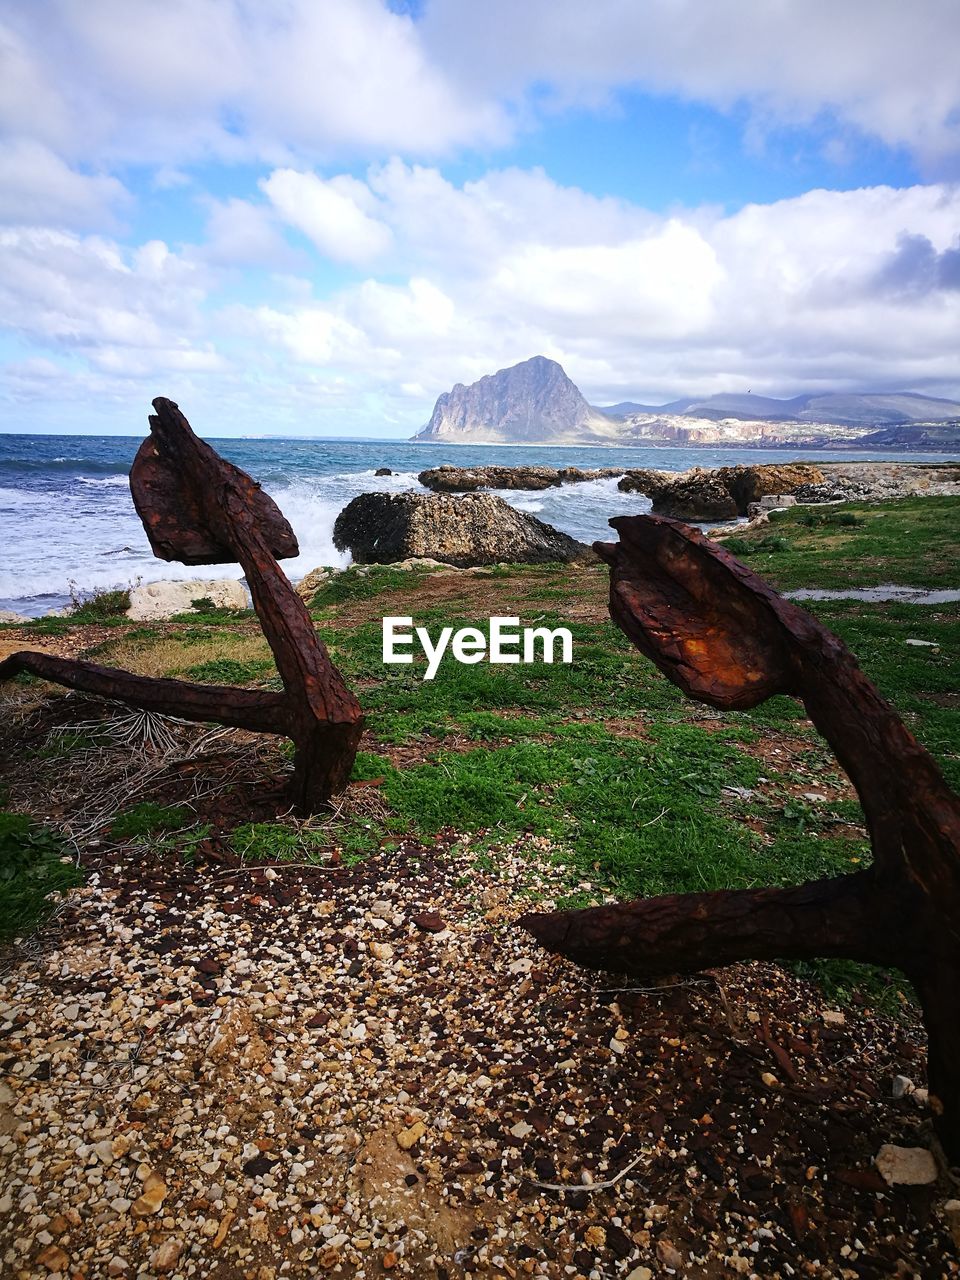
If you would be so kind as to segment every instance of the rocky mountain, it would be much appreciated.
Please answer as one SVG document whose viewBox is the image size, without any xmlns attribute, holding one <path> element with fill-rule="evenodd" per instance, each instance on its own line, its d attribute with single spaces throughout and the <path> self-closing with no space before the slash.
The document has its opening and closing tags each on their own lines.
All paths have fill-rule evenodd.
<svg viewBox="0 0 960 1280">
<path fill-rule="evenodd" d="M 905 448 L 952 449 L 960 447 L 960 402 L 908 392 L 860 394 L 844 393 L 814 393 L 783 400 L 746 393 L 726 393 L 703 398 L 683 398 L 658 406 L 626 401 L 600 409 L 590 405 L 557 362 L 537 356 L 466 386 L 458 384 L 438 398 L 430 421 L 413 439 L 420 442 L 640 445 L 733 445 L 749 447 L 853 447 L 859 444 Z"/>
<path fill-rule="evenodd" d="M 881 426 L 915 422 L 931 423 L 960 419 L 960 402 L 908 392 L 859 394 L 843 393 L 815 393 L 782 400 L 751 394 L 719 394 L 699 399 L 683 398 L 658 406 L 647 405 L 626 401 L 601 409 L 605 415 L 621 419 L 644 414 L 691 417 L 714 421 L 729 420 L 850 425 L 877 428 Z"/>
<path fill-rule="evenodd" d="M 519 364 L 484 377 L 469 386 L 458 384 L 438 398 L 430 421 L 413 439 L 421 442 L 478 443 L 547 443 L 589 441 L 598 435 L 616 439 L 617 429 L 612 421 L 590 406 L 558 363 L 542 356 L 536 356 Z"/>
</svg>

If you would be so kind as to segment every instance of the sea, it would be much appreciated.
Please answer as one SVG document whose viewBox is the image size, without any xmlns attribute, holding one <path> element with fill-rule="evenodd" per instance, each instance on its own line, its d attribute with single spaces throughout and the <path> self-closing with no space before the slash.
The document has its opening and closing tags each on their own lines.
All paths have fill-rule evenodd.
<svg viewBox="0 0 960 1280">
<path fill-rule="evenodd" d="M 242 577 L 239 565 L 183 566 L 154 559 L 130 496 L 127 474 L 142 437 L 56 436 L 0 433 L 0 608 L 39 617 L 93 592 L 164 579 Z M 573 447 L 417 444 L 392 441 L 259 438 L 209 440 L 222 455 L 252 475 L 278 503 L 298 537 L 301 554 L 283 565 L 294 581 L 319 565 L 346 567 L 350 556 L 333 545 L 332 532 L 337 513 L 354 497 L 365 492 L 424 491 L 417 478 L 419 471 L 446 463 L 460 466 L 538 464 L 552 466 L 654 468 L 668 470 L 805 459 L 946 462 L 948 454 L 885 451 L 646 447 Z M 615 478 L 533 492 L 505 491 L 498 496 L 584 542 L 611 536 L 607 523 L 612 516 L 646 512 L 651 504 L 643 495 L 620 493 Z M 376 477 L 376 469 L 390 467 L 392 476 Z"/>
</svg>

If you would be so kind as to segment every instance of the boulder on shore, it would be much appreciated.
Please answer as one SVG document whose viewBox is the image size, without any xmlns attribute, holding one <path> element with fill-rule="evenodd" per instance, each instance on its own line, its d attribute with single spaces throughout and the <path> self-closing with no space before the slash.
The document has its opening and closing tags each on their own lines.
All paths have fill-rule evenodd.
<svg viewBox="0 0 960 1280">
<path fill-rule="evenodd" d="M 390 564 L 413 557 L 427 558 L 462 568 L 506 562 L 588 562 L 595 557 L 590 548 L 529 514 L 515 510 L 501 499 L 489 494 L 469 494 L 458 497 L 436 494 L 407 493 L 395 494 L 365 493 L 352 500 L 338 515 L 333 532 L 334 543 L 340 550 L 348 549 L 356 562 Z"/>
<path fill-rule="evenodd" d="M 788 463 L 784 464 L 764 464 L 718 468 L 714 473 L 725 486 L 737 504 L 739 514 L 745 514 L 750 503 L 757 502 L 768 495 L 793 495 L 800 485 L 823 483 L 825 474 L 816 466 L 806 463 Z"/>
<path fill-rule="evenodd" d="M 769 495 L 792 496 L 801 486 L 817 484 L 823 480 L 823 473 L 814 465 L 802 463 L 723 467 L 714 469 L 694 468 L 686 472 L 675 474 L 645 469 L 628 472 L 617 486 L 623 491 L 644 493 L 651 498 L 654 513 L 679 519 L 710 522 L 747 514 L 749 507 Z"/>
<path fill-rule="evenodd" d="M 618 489 L 623 492 L 638 492 L 652 498 L 659 492 L 668 487 L 682 474 L 689 473 L 674 473 L 652 469 L 633 469 L 625 473 L 618 483 Z"/>
<path fill-rule="evenodd" d="M 192 611 L 196 600 L 209 601 L 212 608 L 236 610 L 244 610 L 250 607 L 249 595 L 242 583 L 234 579 L 214 580 L 165 580 L 144 584 L 130 590 L 130 606 L 126 614 L 129 619 L 139 621 L 161 620 Z"/>
<path fill-rule="evenodd" d="M 695 471 L 686 474 L 656 492 L 653 496 L 653 511 L 658 514 L 681 520 L 703 521 L 707 522 L 731 519 L 738 515 L 737 503 L 721 480 L 711 471 Z"/>
<path fill-rule="evenodd" d="M 435 492 L 447 493 L 472 492 L 483 489 L 518 490 L 537 491 L 570 483 L 580 483 L 624 474 L 622 468 L 581 469 L 576 467 L 554 468 L 540 465 L 488 466 L 465 468 L 445 464 L 420 472 L 418 479 L 423 486 Z"/>
</svg>

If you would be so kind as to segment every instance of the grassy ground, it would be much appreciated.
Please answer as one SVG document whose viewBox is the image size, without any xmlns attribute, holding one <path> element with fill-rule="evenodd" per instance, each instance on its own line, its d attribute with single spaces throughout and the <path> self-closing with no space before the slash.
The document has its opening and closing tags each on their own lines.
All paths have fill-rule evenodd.
<svg viewBox="0 0 960 1280">
<path fill-rule="evenodd" d="M 770 522 L 726 543 L 767 579 L 782 589 L 806 587 L 837 588 L 848 586 L 869 587 L 888 583 L 927 588 L 947 588 L 960 586 L 960 498 L 952 497 L 906 498 L 881 504 L 848 503 L 821 508 L 797 507 L 771 513 Z"/>
<path fill-rule="evenodd" d="M 447 827 L 471 836 L 476 858 L 494 866 L 500 850 L 522 833 L 534 833 L 566 870 L 569 904 L 664 892 L 789 883 L 861 867 L 870 857 L 857 798 L 797 702 L 780 697 L 749 713 L 720 714 L 689 702 L 631 647 L 606 616 L 606 569 L 509 566 L 466 574 L 353 570 L 336 577 L 311 603 L 317 628 L 364 705 L 368 726 L 350 794 L 367 798 L 316 824 L 240 820 L 226 837 L 244 858 L 263 859 L 357 858 L 405 834 L 428 839 Z M 928 499 L 830 510 L 851 520 L 810 526 L 793 510 L 775 524 L 790 546 L 753 555 L 749 562 L 784 587 L 894 582 L 957 586 L 955 500 Z M 816 613 L 852 647 L 867 671 L 960 788 L 960 608 L 831 602 L 815 605 Z M 162 626 L 123 625 L 101 632 L 93 657 L 145 673 L 268 687 L 278 684 L 270 656 L 252 616 L 200 615 Z M 424 663 L 385 667 L 381 659 L 381 618 L 388 614 L 411 614 L 435 636 L 441 625 L 474 625 L 493 614 L 518 616 L 523 624 L 570 626 L 574 636 L 573 665 L 466 666 L 445 659 L 434 681 L 422 681 Z M 140 838 L 188 824 L 165 792 L 130 813 L 113 815 L 110 839 Z M 866 982 L 871 999 L 897 1002 L 898 983 L 839 963 L 815 967 L 829 985 L 849 987 Z M 198 843 L 195 831 L 181 837 L 185 849 Z"/>
</svg>

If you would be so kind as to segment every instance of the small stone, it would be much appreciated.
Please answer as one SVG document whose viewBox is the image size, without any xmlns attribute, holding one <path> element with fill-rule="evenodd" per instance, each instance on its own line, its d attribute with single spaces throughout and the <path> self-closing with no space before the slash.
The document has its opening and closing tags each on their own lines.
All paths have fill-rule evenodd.
<svg viewBox="0 0 960 1280">
<path fill-rule="evenodd" d="M 411 917 L 413 924 L 419 929 L 426 932 L 435 933 L 441 932 L 446 928 L 446 924 L 438 912 L 434 911 L 429 911 L 416 914 Z"/>
<path fill-rule="evenodd" d="M 680 1270 L 684 1265 L 683 1255 L 670 1241 L 661 1237 L 658 1241 L 656 1247 L 656 1253 L 659 1260 L 665 1267 L 675 1270 Z"/>
<path fill-rule="evenodd" d="M 948 1229 L 956 1246 L 960 1248 L 960 1200 L 950 1199 L 943 1206 L 943 1215 Z"/>
<path fill-rule="evenodd" d="M 653 1273 L 650 1268 L 643 1266 L 638 1266 L 627 1275 L 626 1280 L 653 1280 Z"/>
<path fill-rule="evenodd" d="M 131 1214 L 135 1217 L 144 1217 L 157 1213 L 161 1207 L 167 1193 L 167 1187 L 159 1175 L 151 1172 L 146 1181 L 143 1193 L 131 1206 Z"/>
<path fill-rule="evenodd" d="M 883 1144 L 875 1160 L 876 1166 L 888 1185 L 928 1185 L 936 1182 L 938 1174 L 936 1163 L 930 1151 L 925 1148 L 915 1147 L 902 1147 L 890 1144 Z"/>
<path fill-rule="evenodd" d="M 221 1247 L 232 1224 L 236 1215 L 233 1210 L 228 1210 L 221 1221 L 212 1242 L 212 1247 L 217 1248 Z"/>
<path fill-rule="evenodd" d="M 845 1014 L 839 1010 L 828 1009 L 823 1011 L 822 1018 L 825 1025 L 830 1026 L 841 1026 L 845 1025 Z"/>
<path fill-rule="evenodd" d="M 626 1047 L 624 1043 L 614 1037 L 610 1040 L 609 1045 L 610 1050 L 615 1054 L 620 1055 L 624 1054 Z"/>
<path fill-rule="evenodd" d="M 606 1243 L 606 1231 L 602 1227 L 595 1225 L 589 1226 L 584 1234 L 584 1242 L 590 1247 L 599 1249 L 605 1247 Z"/>
<path fill-rule="evenodd" d="M 519 1121 L 511 1127 L 509 1131 L 512 1136 L 522 1140 L 534 1132 L 533 1126 L 523 1121 Z"/>
<path fill-rule="evenodd" d="M 915 1085 L 911 1079 L 902 1075 L 898 1075 L 894 1077 L 892 1084 L 892 1097 L 895 1099 L 900 1099 L 909 1094 L 913 1093 L 915 1089 Z"/>
<path fill-rule="evenodd" d="M 761 1075 L 761 1080 L 767 1087 L 776 1087 L 779 1083 L 779 1082 L 776 1076 L 769 1072 L 763 1072 Z"/>
<path fill-rule="evenodd" d="M 115 1255 L 109 1262 L 106 1269 L 108 1277 L 118 1277 L 123 1276 L 129 1267 L 128 1261 L 119 1255 Z"/>
<path fill-rule="evenodd" d="M 69 1256 L 58 1246 L 51 1244 L 38 1255 L 37 1262 L 52 1273 L 66 1272 L 70 1262 Z"/>
<path fill-rule="evenodd" d="M 379 960 L 384 961 L 389 961 L 394 956 L 394 948 L 388 943 L 383 943 L 374 941 L 370 945 L 370 950 L 373 956 Z"/>
<path fill-rule="evenodd" d="M 423 1121 L 418 1120 L 412 1124 L 409 1128 L 403 1130 L 396 1135 L 396 1139 L 399 1146 L 404 1150 L 409 1150 L 423 1137 L 427 1130 L 426 1126 Z"/>
<path fill-rule="evenodd" d="M 183 1247 L 183 1242 L 176 1238 L 170 1238 L 162 1243 L 152 1256 L 150 1264 L 153 1271 L 158 1274 L 167 1274 L 175 1269 Z"/>
<path fill-rule="evenodd" d="M 759 1012 L 755 1010 L 749 1010 L 747 1013 L 747 1019 L 752 1024 L 759 1024 L 761 1016 Z"/>
<path fill-rule="evenodd" d="M 397 1264 L 399 1260 L 398 1255 L 392 1251 L 388 1251 L 383 1256 L 382 1260 L 382 1265 L 385 1270 L 393 1269 Z"/>
</svg>

